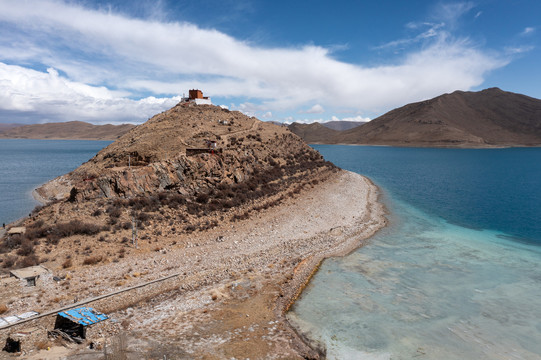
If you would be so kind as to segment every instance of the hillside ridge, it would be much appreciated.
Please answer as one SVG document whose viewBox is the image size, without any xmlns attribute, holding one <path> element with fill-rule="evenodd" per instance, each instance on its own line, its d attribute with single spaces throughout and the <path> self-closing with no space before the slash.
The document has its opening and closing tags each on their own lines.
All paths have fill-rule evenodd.
<svg viewBox="0 0 541 360">
<path fill-rule="evenodd" d="M 102 125 L 95 125 L 80 121 L 68 121 L 70 122 L 49 123 L 13 126 L 2 128 L 0 126 L 0 138 L 8 139 L 50 139 L 73 140 L 115 140 L 136 126 L 129 124 L 114 125 L 110 124 Z"/>
<path fill-rule="evenodd" d="M 365 124 L 349 130 L 337 132 L 325 132 L 316 125 L 307 126 L 300 131 L 293 127 L 292 131 L 314 143 L 341 144 L 355 144 L 434 147 L 475 147 L 528 146 L 541 146 L 541 100 L 495 88 L 490 88 L 479 92 L 456 91 L 427 100 L 409 104 L 391 111 Z"/>
</svg>

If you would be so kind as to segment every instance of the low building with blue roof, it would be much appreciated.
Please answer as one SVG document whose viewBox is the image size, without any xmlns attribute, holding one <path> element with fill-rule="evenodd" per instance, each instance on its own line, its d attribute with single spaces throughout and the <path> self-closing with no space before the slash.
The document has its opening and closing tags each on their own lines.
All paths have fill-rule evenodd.
<svg viewBox="0 0 541 360">
<path fill-rule="evenodd" d="M 95 309 L 87 307 L 82 307 L 64 311 L 57 314 L 55 325 L 55 329 L 58 329 L 73 337 L 78 337 L 82 339 L 86 338 L 86 327 L 108 319 L 108 316 L 95 310 Z"/>
</svg>

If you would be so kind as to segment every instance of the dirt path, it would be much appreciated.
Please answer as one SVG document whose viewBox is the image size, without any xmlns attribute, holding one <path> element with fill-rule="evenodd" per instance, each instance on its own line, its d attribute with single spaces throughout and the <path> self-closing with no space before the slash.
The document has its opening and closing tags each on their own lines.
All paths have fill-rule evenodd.
<svg viewBox="0 0 541 360">
<path fill-rule="evenodd" d="M 261 123 L 257 120 L 254 120 L 253 123 L 249 129 L 240 130 L 236 131 L 223 135 L 222 134 L 222 138 L 224 138 L 224 140 L 228 140 L 231 136 L 235 135 L 239 135 L 250 132 L 259 128 L 259 123 Z"/>
</svg>

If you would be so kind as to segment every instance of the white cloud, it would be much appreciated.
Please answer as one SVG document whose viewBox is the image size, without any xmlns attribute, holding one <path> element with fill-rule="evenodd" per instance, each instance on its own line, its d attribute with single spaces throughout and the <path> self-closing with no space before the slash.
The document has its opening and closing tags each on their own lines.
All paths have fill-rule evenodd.
<svg viewBox="0 0 541 360">
<path fill-rule="evenodd" d="M 394 48 L 398 47 L 408 45 L 421 42 L 434 37 L 440 36 L 441 32 L 439 31 L 446 25 L 443 23 L 424 23 L 420 24 L 412 23 L 408 23 L 405 27 L 412 29 L 417 29 L 423 27 L 428 27 L 428 29 L 413 37 L 395 40 L 379 46 L 375 48 L 378 49 Z"/>
<path fill-rule="evenodd" d="M 294 122 L 302 124 L 311 124 L 316 122 L 321 123 L 328 121 L 324 119 L 319 118 L 321 119 L 292 119 L 286 123 L 290 123 Z"/>
<path fill-rule="evenodd" d="M 367 117 L 363 117 L 359 115 L 358 116 L 350 117 L 339 118 L 339 117 L 333 115 L 330 119 L 325 119 L 321 118 L 317 119 L 294 119 L 290 117 L 286 119 L 285 119 L 288 123 L 295 122 L 303 124 L 309 124 L 317 122 L 322 123 L 328 122 L 331 121 L 342 121 L 363 122 L 367 122 L 371 120 L 371 119 Z"/>
<path fill-rule="evenodd" d="M 367 117 L 363 117 L 359 115 L 358 116 L 352 117 L 348 117 L 342 118 L 342 121 L 362 122 L 367 122 L 371 121 L 371 119 Z"/>
<path fill-rule="evenodd" d="M 324 113 L 325 111 L 323 107 L 319 104 L 314 104 L 310 109 L 303 111 L 299 111 L 299 113 L 313 114 L 317 114 Z"/>
<path fill-rule="evenodd" d="M 447 26 L 451 28 L 455 27 L 458 21 L 463 15 L 467 13 L 475 7 L 474 2 L 458 2 L 454 3 L 443 3 L 436 7 L 433 16 L 439 20 L 444 22 Z"/>
<path fill-rule="evenodd" d="M 512 55 L 516 55 L 526 53 L 531 51 L 536 47 L 532 46 L 519 46 L 515 47 L 506 47 L 505 50 L 507 54 Z"/>
<path fill-rule="evenodd" d="M 266 108 L 260 105 L 248 102 L 241 104 L 237 106 L 235 104 L 231 104 L 231 110 L 237 110 L 248 116 L 255 116 L 256 114 L 266 110 Z"/>
<path fill-rule="evenodd" d="M 47 69 L 47 73 L 12 65 L 8 65 L 0 62 L 0 109 L 10 112 L 10 116 L 20 116 L 24 118 L 30 114 L 39 114 L 40 119 L 65 121 L 72 120 L 80 120 L 91 121 L 95 123 L 118 122 L 139 122 L 179 102 L 180 98 L 162 98 L 148 97 L 138 100 L 132 100 L 118 96 L 115 92 L 102 87 L 96 87 L 70 81 L 59 75 L 58 71 L 52 68 Z"/>
<path fill-rule="evenodd" d="M 361 122 L 367 122 L 371 120 L 371 119 L 367 117 L 363 117 L 359 115 L 353 117 L 349 117 L 339 118 L 336 116 L 332 116 L 331 121 L 342 121 Z"/>
<path fill-rule="evenodd" d="M 262 115 L 262 118 L 267 119 L 272 118 L 272 112 L 269 111 L 267 112 Z"/>
<path fill-rule="evenodd" d="M 521 33 L 520 35 L 523 36 L 530 35 L 534 33 L 536 29 L 533 27 L 526 27 Z"/>
<path fill-rule="evenodd" d="M 339 61 L 330 56 L 331 49 L 311 45 L 285 48 L 270 48 L 253 45 L 212 29 L 203 29 L 193 24 L 132 18 L 110 11 L 98 11 L 60 0 L 18 1 L 0 0 L 0 24 L 9 30 L 10 36 L 0 37 L 0 62 L 32 64 L 57 69 L 61 75 L 41 72 L 20 66 L 16 71 L 26 82 L 21 96 L 21 85 L 14 81 L 13 75 L 1 75 L 3 91 L 0 102 L 2 109 L 16 109 L 20 111 L 45 111 L 52 116 L 67 117 L 50 105 L 55 102 L 81 116 L 91 119 L 106 118 L 133 116 L 144 117 L 154 108 L 158 112 L 173 102 L 173 97 L 190 88 L 199 87 L 210 97 L 239 97 L 247 100 L 237 108 L 249 115 L 270 111 L 275 112 L 298 109 L 325 98 L 331 108 L 346 107 L 363 111 L 382 112 L 395 107 L 458 89 L 467 90 L 482 83 L 486 73 L 505 65 L 507 61 L 492 53 L 483 51 L 467 40 L 455 39 L 440 31 L 437 23 L 419 36 L 428 42 L 422 49 L 406 54 L 403 59 L 391 64 L 370 67 Z M 448 22 L 472 8 L 469 2 L 460 6 L 447 8 L 444 14 Z M 323 111 L 314 105 L 310 110 Z M 30 97 L 35 85 L 38 91 Z M 134 100 L 142 96 L 149 99 Z"/>
</svg>

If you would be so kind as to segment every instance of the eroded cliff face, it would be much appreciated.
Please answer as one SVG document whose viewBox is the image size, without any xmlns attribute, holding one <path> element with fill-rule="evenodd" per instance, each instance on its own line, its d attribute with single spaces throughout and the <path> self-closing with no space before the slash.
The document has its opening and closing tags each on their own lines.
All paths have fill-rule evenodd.
<svg viewBox="0 0 541 360">
<path fill-rule="evenodd" d="M 295 167 L 301 168 L 324 163 L 320 155 L 287 129 L 276 125 L 265 123 L 237 112 L 233 112 L 213 106 L 177 106 L 156 116 L 134 129 L 100 152 L 93 158 L 71 173 L 54 180 L 37 190 L 46 199 L 62 199 L 68 197 L 71 190 L 76 189 L 76 199 L 80 201 L 102 198 L 145 196 L 166 191 L 171 191 L 190 197 L 210 191 L 220 184 L 225 185 L 244 182 L 261 173 L 271 172 L 275 176 L 267 177 L 267 181 L 275 181 L 283 177 L 295 176 Z"/>
</svg>

